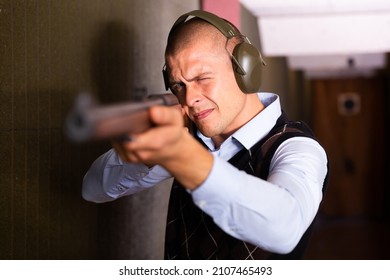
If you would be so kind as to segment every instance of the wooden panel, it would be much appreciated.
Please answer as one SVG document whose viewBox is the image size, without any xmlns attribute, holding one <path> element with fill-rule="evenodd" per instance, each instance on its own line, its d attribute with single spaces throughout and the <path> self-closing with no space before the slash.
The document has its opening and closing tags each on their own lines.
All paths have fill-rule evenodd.
<svg viewBox="0 0 390 280">
<path fill-rule="evenodd" d="M 323 203 L 322 212 L 329 215 L 354 216 L 382 216 L 384 211 L 384 112 L 383 83 L 381 79 L 356 78 L 344 79 L 312 80 L 313 98 L 313 128 L 328 153 L 330 164 L 329 188 Z"/>
</svg>

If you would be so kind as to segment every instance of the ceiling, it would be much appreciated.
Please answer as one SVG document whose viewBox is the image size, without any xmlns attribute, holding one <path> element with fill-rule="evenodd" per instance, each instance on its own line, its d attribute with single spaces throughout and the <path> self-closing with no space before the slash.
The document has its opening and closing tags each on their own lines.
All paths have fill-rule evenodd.
<svg viewBox="0 0 390 280">
<path fill-rule="evenodd" d="M 356 73 L 359 69 L 367 73 L 371 70 L 384 67 L 386 60 L 386 53 L 390 52 L 390 0 L 240 0 L 242 5 L 258 18 L 258 23 L 262 51 L 264 56 L 273 57 L 287 57 L 290 67 L 319 73 L 323 73 L 327 70 L 339 70 L 346 69 Z"/>
<path fill-rule="evenodd" d="M 259 17 L 268 16 L 299 15 L 303 15 L 308 14 L 312 15 L 319 14 L 354 13 L 363 13 L 382 12 L 385 10 L 390 11 L 390 1 L 386 0 L 240 0 L 241 3 L 255 15 Z"/>
</svg>

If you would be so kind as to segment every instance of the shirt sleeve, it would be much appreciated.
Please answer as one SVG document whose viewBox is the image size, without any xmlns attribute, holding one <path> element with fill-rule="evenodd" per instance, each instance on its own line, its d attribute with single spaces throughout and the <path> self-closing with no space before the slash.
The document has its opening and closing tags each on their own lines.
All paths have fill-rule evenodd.
<svg viewBox="0 0 390 280">
<path fill-rule="evenodd" d="M 126 163 L 122 161 L 113 148 L 99 157 L 91 166 L 84 177 L 82 188 L 82 195 L 85 200 L 100 203 L 114 200 L 120 197 L 138 192 L 151 187 L 171 177 L 170 173 L 160 166 L 154 166 L 153 168 L 149 168 L 145 165 L 141 164 L 136 164 Z"/>
<path fill-rule="evenodd" d="M 286 254 L 293 250 L 316 215 L 322 198 L 322 189 L 324 180 L 327 173 L 327 158 L 324 150 L 316 141 L 305 137 L 294 137 L 283 142 L 277 150 L 271 162 L 269 175 L 266 181 L 239 170 L 224 160 L 216 157 L 211 171 L 205 182 L 192 193 L 194 203 L 213 218 L 216 224 L 229 234 L 241 240 L 247 241 L 271 252 Z"/>
</svg>

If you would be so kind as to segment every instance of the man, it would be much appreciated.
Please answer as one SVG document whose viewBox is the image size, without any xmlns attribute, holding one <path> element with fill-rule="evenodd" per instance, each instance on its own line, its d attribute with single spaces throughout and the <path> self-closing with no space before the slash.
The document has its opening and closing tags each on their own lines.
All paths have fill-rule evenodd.
<svg viewBox="0 0 390 280">
<path fill-rule="evenodd" d="M 95 161 L 86 175 L 83 184 L 83 198 L 96 202 L 108 201 L 149 188 L 170 177 L 175 178 L 170 199 L 166 235 L 165 258 L 170 259 L 253 259 L 276 258 L 302 258 L 310 227 L 315 217 L 322 199 L 324 181 L 327 174 L 327 158 L 325 152 L 304 124 L 289 122 L 281 110 L 278 96 L 270 93 L 256 93 L 260 80 L 258 68 L 263 61 L 259 53 L 233 25 L 214 15 L 203 11 L 194 11 L 180 17 L 170 32 L 165 55 L 164 73 L 166 84 L 177 97 L 182 109 L 156 106 L 150 109 L 150 118 L 155 126 L 144 133 L 129 136 L 130 141 L 114 142 L 114 148 Z M 184 127 L 184 119 L 188 120 L 188 127 Z"/>
</svg>

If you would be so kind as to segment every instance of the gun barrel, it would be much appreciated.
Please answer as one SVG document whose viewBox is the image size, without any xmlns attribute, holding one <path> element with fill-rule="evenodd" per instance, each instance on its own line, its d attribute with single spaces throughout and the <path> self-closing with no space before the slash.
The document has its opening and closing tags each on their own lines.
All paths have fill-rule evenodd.
<svg viewBox="0 0 390 280">
<path fill-rule="evenodd" d="M 68 115 L 65 122 L 65 132 L 68 138 L 75 142 L 83 142 L 91 140 L 96 140 L 113 138 L 121 136 L 128 133 L 139 133 L 144 131 L 152 126 L 149 116 L 148 109 L 153 106 L 160 105 L 171 106 L 178 105 L 178 99 L 172 94 L 158 94 L 147 97 L 146 101 L 138 102 L 133 102 L 121 103 L 104 106 L 97 106 L 89 95 L 80 95 L 76 100 L 75 105 Z"/>
</svg>

